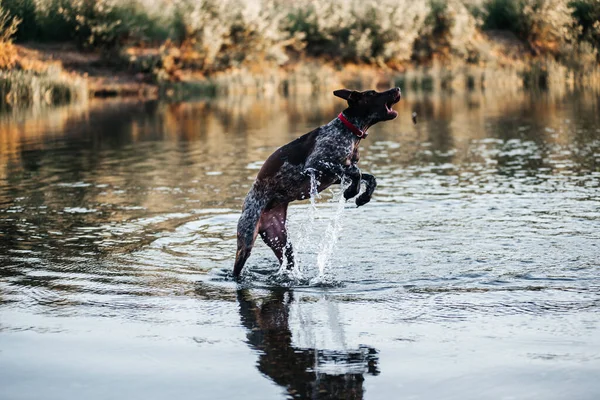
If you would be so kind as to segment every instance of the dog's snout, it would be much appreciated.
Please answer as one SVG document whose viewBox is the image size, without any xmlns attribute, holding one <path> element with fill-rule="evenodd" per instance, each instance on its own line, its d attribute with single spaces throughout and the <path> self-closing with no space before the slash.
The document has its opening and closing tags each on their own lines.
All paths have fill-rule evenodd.
<svg viewBox="0 0 600 400">
<path fill-rule="evenodd" d="M 401 98 L 401 91 L 400 87 L 397 87 L 390 89 L 389 93 L 394 97 L 394 101 L 396 102 L 400 100 Z"/>
</svg>

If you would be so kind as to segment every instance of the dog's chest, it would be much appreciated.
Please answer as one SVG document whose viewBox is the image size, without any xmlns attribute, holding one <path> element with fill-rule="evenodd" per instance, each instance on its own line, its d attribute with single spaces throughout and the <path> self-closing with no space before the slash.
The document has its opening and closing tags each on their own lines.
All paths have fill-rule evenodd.
<svg viewBox="0 0 600 400">
<path fill-rule="evenodd" d="M 350 160 L 352 164 L 358 163 L 360 156 L 359 150 L 360 140 L 356 140 L 358 141 L 355 141 L 352 147 L 352 151 L 351 155 Z"/>
<path fill-rule="evenodd" d="M 347 167 L 348 166 L 358 163 L 360 157 L 359 148 L 360 140 L 354 140 L 349 144 L 345 146 L 345 152 L 341 155 L 345 158 L 344 163 Z"/>
<path fill-rule="evenodd" d="M 352 138 L 347 135 L 342 135 L 336 130 L 331 130 L 329 131 L 325 131 L 319 139 L 313 155 L 323 159 L 336 159 L 342 164 L 349 165 L 358 162 L 359 158 L 359 139 Z"/>
</svg>

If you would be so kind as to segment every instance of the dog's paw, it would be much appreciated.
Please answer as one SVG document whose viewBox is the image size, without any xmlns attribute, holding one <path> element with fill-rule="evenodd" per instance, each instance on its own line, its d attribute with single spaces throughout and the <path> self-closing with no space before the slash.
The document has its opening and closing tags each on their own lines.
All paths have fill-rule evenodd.
<svg viewBox="0 0 600 400">
<path fill-rule="evenodd" d="M 346 189 L 343 194 L 344 195 L 344 199 L 347 200 L 354 197 L 358 194 L 358 192 L 355 188 L 351 187 L 350 187 Z"/>
<path fill-rule="evenodd" d="M 358 207 L 362 206 L 366 204 L 371 200 L 371 196 L 365 193 L 363 193 L 356 199 L 356 203 L 357 207 Z"/>
</svg>

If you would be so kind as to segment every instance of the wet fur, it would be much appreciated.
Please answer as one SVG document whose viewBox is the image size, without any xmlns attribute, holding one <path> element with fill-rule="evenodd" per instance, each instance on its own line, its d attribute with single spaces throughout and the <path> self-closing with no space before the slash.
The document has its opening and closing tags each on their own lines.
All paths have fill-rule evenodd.
<svg viewBox="0 0 600 400">
<path fill-rule="evenodd" d="M 351 131 L 337 118 L 326 124 L 279 148 L 266 160 L 245 200 L 237 231 L 237 251 L 233 274 L 239 276 L 259 233 L 265 243 L 272 249 L 281 264 L 286 261 L 289 269 L 294 263 L 292 246 L 287 237 L 286 221 L 288 204 L 293 201 L 306 199 L 310 196 L 311 182 L 311 173 L 317 179 L 319 192 L 334 184 L 338 184 L 347 179 L 350 183 L 343 196 L 347 199 L 357 196 L 363 182 L 366 186 L 366 191 L 355 200 L 358 206 L 364 205 L 369 201 L 376 186 L 376 180 L 372 175 L 362 174 L 358 167 L 360 138 Z M 393 119 L 389 107 L 383 115 L 382 104 L 393 104 L 400 99 L 399 89 L 393 89 L 382 93 L 368 91 L 377 95 L 366 95 L 367 92 L 336 91 L 336 96 L 348 99 L 349 107 L 343 113 L 356 126 L 365 131 L 370 126 L 382 120 Z"/>
</svg>

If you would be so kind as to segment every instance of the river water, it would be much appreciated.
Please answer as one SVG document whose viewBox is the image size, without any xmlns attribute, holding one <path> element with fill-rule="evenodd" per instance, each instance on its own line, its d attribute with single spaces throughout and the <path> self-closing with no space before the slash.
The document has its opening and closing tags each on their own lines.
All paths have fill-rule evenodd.
<svg viewBox="0 0 600 400">
<path fill-rule="evenodd" d="M 221 98 L 174 104 L 113 102 L 0 115 L 0 399 L 154 399 L 177 398 L 220 399 L 434 399 L 596 399 L 600 397 L 600 102 L 594 93 L 528 93 L 509 91 L 505 93 L 427 94 L 409 92 L 397 106 L 399 119 L 373 127 L 361 150 L 361 168 L 376 175 L 379 183 L 372 202 L 361 208 L 340 201 L 337 187 L 323 193 L 314 206 L 308 201 L 290 207 L 289 227 L 301 265 L 292 275 L 279 273 L 275 257 L 259 239 L 239 284 L 230 278 L 236 247 L 236 225 L 242 201 L 262 163 L 277 147 L 334 118 L 344 104 L 329 94 L 310 98 Z M 410 121 L 412 111 L 419 113 L 417 126 Z"/>
</svg>

